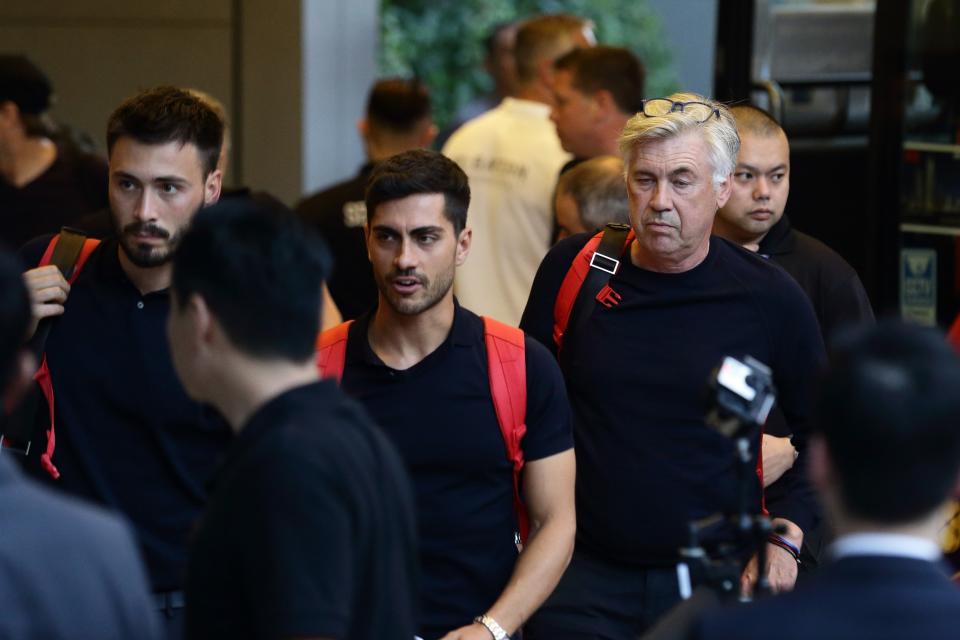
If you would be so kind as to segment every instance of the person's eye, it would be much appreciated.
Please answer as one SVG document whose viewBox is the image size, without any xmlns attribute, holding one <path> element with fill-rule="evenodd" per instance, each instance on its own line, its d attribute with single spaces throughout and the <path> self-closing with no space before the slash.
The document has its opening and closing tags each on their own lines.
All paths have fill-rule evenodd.
<svg viewBox="0 0 960 640">
<path fill-rule="evenodd" d="M 742 181 L 752 180 L 753 176 L 750 172 L 742 171 L 734 174 L 735 179 Z"/>
<path fill-rule="evenodd" d="M 166 195 L 172 195 L 177 193 L 180 191 L 179 186 L 174 183 L 161 183 L 160 188 L 161 192 Z"/>
<path fill-rule="evenodd" d="M 418 240 L 420 244 L 425 244 L 427 245 L 435 243 L 438 239 L 438 236 L 435 234 L 423 234 L 419 236 Z"/>
<path fill-rule="evenodd" d="M 771 178 L 774 183 L 778 183 L 782 181 L 784 179 L 785 175 L 784 173 L 775 173 Z"/>
</svg>

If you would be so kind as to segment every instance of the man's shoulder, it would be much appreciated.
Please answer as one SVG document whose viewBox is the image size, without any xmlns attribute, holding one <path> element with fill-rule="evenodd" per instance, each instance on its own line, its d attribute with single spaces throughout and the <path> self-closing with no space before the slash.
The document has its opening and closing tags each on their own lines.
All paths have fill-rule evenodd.
<svg viewBox="0 0 960 640">
<path fill-rule="evenodd" d="M 343 206 L 349 202 L 363 200 L 366 175 L 361 174 L 349 179 L 329 186 L 303 199 L 296 207 L 296 212 L 306 221 L 315 223 L 329 217 L 336 217 L 342 213 Z"/>
<path fill-rule="evenodd" d="M 855 275 L 853 267 L 836 251 L 818 239 L 805 233 L 793 230 L 796 240 L 794 254 L 797 260 L 806 266 L 818 269 L 819 271 L 828 273 L 833 277 L 843 277 Z"/>
<path fill-rule="evenodd" d="M 786 270 L 776 263 L 725 239 L 713 236 L 712 247 L 718 251 L 720 261 L 729 272 L 743 287 L 760 296 L 767 297 L 807 300 L 805 295 L 797 283 Z"/>
</svg>

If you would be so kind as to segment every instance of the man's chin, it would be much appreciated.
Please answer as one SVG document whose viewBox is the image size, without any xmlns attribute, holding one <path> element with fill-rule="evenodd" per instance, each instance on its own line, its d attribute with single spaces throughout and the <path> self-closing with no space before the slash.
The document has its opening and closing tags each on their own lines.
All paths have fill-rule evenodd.
<svg viewBox="0 0 960 640">
<path fill-rule="evenodd" d="M 121 249 L 128 260 L 135 266 L 141 268 L 152 268 L 162 266 L 170 262 L 173 255 L 173 248 L 168 245 L 156 246 L 143 245 L 141 244 L 130 246 L 128 242 L 124 241 L 120 243 Z"/>
</svg>

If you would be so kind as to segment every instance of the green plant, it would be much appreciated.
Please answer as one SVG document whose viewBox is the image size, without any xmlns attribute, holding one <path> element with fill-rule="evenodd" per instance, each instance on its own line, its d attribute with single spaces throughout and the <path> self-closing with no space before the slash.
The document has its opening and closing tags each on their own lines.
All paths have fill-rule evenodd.
<svg viewBox="0 0 960 640">
<path fill-rule="evenodd" d="M 643 0 L 381 0 L 381 36 L 379 64 L 381 76 L 418 76 L 431 88 L 435 119 L 441 128 L 449 122 L 460 107 L 475 97 L 491 90 L 490 79 L 483 70 L 483 40 L 497 24 L 543 13 L 571 13 L 592 19 L 596 25 L 596 35 L 600 43 L 629 47 L 641 58 L 647 70 L 647 95 L 664 95 L 677 89 L 670 53 L 664 42 L 658 17 Z"/>
</svg>

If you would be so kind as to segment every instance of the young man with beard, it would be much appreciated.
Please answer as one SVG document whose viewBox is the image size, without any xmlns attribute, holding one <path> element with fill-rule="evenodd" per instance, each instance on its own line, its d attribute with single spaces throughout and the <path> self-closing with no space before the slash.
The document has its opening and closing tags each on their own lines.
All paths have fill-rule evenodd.
<svg viewBox="0 0 960 640">
<path fill-rule="evenodd" d="M 35 418 L 48 434 L 47 443 L 33 443 L 40 454 L 41 469 L 32 455 L 26 464 L 66 492 L 98 503 L 125 515 L 135 530 L 147 565 L 158 608 L 164 612 L 169 638 L 178 637 L 183 603 L 182 582 L 186 564 L 187 539 L 206 501 L 205 485 L 231 436 L 223 420 L 188 398 L 173 372 L 165 330 L 171 275 L 170 260 L 184 230 L 199 209 L 218 200 L 222 175 L 217 167 L 223 132 L 222 122 L 208 106 L 187 91 L 159 86 L 125 100 L 108 119 L 109 197 L 117 237 L 103 241 L 91 255 L 71 286 L 54 266 L 35 267 L 25 274 L 36 320 L 54 317 L 44 348 L 55 398 L 55 414 L 42 408 Z M 47 236 L 30 243 L 20 252 L 26 264 L 37 265 L 51 240 Z"/>
<path fill-rule="evenodd" d="M 418 514 L 421 575 L 421 636 L 427 640 L 500 640 L 514 634 L 553 589 L 569 561 L 574 539 L 573 489 L 575 468 L 569 409 L 559 369 L 545 348 L 514 329 L 524 348 L 526 390 L 525 435 L 520 443 L 526 462 L 520 477 L 525 512 L 530 522 L 530 534 L 520 555 L 515 542 L 523 514 L 514 511 L 513 467 L 508 459 L 491 390 L 484 320 L 458 305 L 451 288 L 456 270 L 467 259 L 473 234 L 465 222 L 471 194 L 465 174 L 454 162 L 435 152 L 417 150 L 398 154 L 375 167 L 366 194 L 368 252 L 379 291 L 379 306 L 350 325 L 346 338 L 341 387 L 366 407 L 401 451 L 413 480 Z"/>
</svg>

